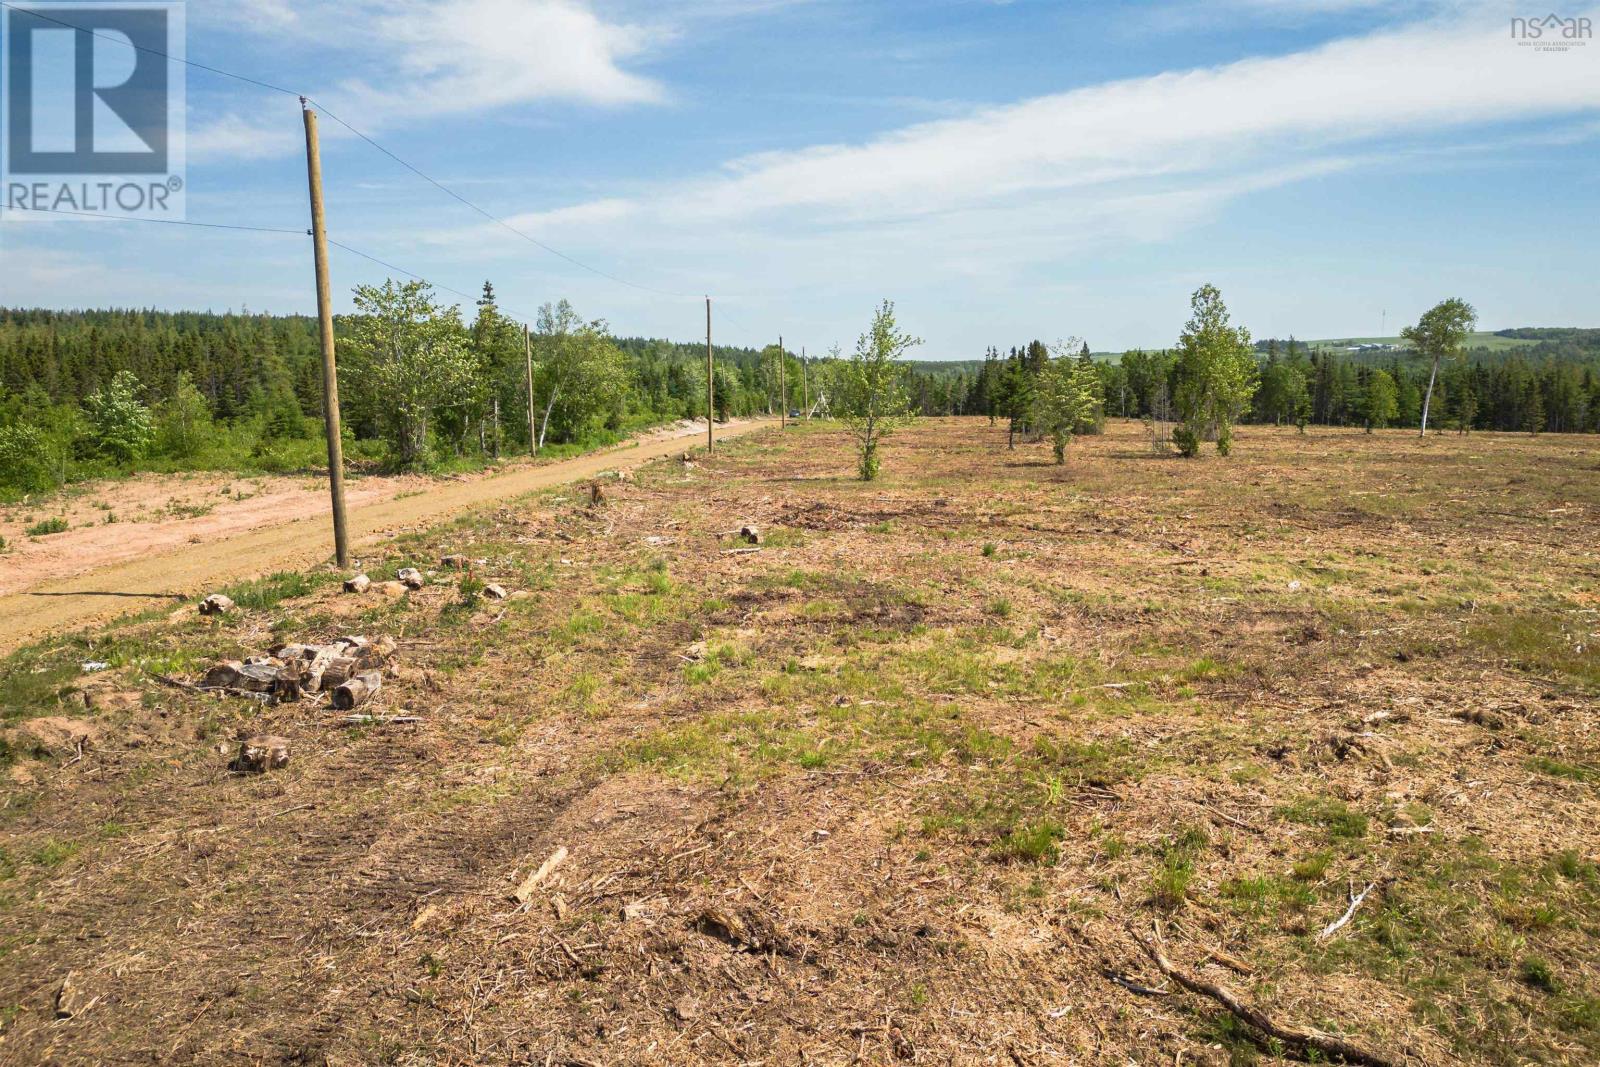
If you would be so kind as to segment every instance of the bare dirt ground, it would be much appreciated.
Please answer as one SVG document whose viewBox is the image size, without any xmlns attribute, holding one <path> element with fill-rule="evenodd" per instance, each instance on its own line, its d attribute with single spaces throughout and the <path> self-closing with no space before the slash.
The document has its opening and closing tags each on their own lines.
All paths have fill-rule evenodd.
<svg viewBox="0 0 1600 1067">
<path fill-rule="evenodd" d="M 0 649 L 12 647 L 22 638 L 191 592 L 208 583 L 236 580 L 331 555 L 331 529 L 325 476 L 236 476 L 196 473 L 175 475 L 143 475 L 79 487 L 44 505 L 12 505 L 0 511 L 0 534 L 9 548 L 0 558 Z M 390 532 L 399 524 L 438 521 L 453 510 L 667 454 L 704 431 L 704 423 L 682 422 L 642 435 L 624 445 L 569 460 L 511 462 L 480 473 L 443 478 L 420 476 L 364 476 L 347 480 L 346 499 L 355 538 Z M 63 532 L 30 539 L 25 529 L 41 517 L 65 516 L 70 526 Z M 757 423 L 737 421 L 717 429 L 734 437 Z"/>
<path fill-rule="evenodd" d="M 1159 934 L 1174 965 L 1291 1027 L 1338 1035 L 1386 1064 L 1594 1063 L 1600 1056 L 1600 579 L 1600 440 L 1243 429 L 1231 459 L 1154 457 L 1131 423 L 1074 443 L 1064 468 L 981 420 L 940 420 L 909 428 L 886 445 L 881 482 L 855 483 L 845 435 L 821 425 L 743 438 L 704 463 L 652 462 L 594 506 L 575 490 L 548 490 L 372 549 L 374 579 L 457 552 L 485 561 L 400 598 L 343 595 L 323 570 L 235 588 L 242 610 L 221 620 L 162 614 L 20 650 L 0 667 L 9 791 L 0 818 L 0 1062 L 422 1064 L 1219 1064 L 1328 1059 L 1278 1040 L 1164 976 L 1138 941 Z M 194 678 L 213 659 L 352 632 L 395 635 L 401 646 L 368 724 L 310 703 L 268 705 L 160 685 L 155 675 Z M 237 734 L 261 731 L 289 739 L 290 766 L 258 777 L 228 770 Z M 529 594 L 495 603 L 476 595 L 478 578 Z M 565 858 L 518 899 L 513 892 L 563 851 Z M 733 535 L 747 521 L 763 529 L 760 547 Z"/>
</svg>

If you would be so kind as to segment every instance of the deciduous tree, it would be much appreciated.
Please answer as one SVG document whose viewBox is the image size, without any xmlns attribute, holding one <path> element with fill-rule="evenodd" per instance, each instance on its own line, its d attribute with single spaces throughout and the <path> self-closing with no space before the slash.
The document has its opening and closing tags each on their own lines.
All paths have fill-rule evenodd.
<svg viewBox="0 0 1600 1067">
<path fill-rule="evenodd" d="M 1430 375 L 1423 402 L 1420 434 L 1425 437 L 1431 402 L 1441 360 L 1457 358 L 1461 353 L 1464 343 L 1476 326 L 1477 314 L 1473 306 L 1458 298 L 1452 298 L 1442 301 L 1424 313 L 1417 324 L 1403 329 L 1402 337 L 1411 343 L 1418 354 L 1431 361 Z"/>
<path fill-rule="evenodd" d="M 429 425 L 442 413 L 458 409 L 471 388 L 472 362 L 458 307 L 441 308 L 427 283 L 416 281 L 397 283 L 389 279 L 381 287 L 358 286 L 354 298 L 359 313 L 351 318 L 341 343 L 341 360 L 357 404 L 366 410 L 401 468 L 414 469 L 427 462 Z"/>
<path fill-rule="evenodd" d="M 1038 375 L 1033 394 L 1032 418 L 1036 428 L 1050 438 L 1056 463 L 1064 464 L 1067 447 L 1073 436 L 1097 424 L 1104 407 L 1098 393 L 1100 382 L 1093 365 L 1073 356 L 1069 345 L 1058 349 L 1059 354 L 1045 365 Z"/>
<path fill-rule="evenodd" d="M 1249 403 L 1257 384 L 1257 369 L 1248 329 L 1233 327 L 1219 290 L 1207 283 L 1191 296 L 1192 317 L 1179 340 L 1175 402 L 1182 425 L 1173 437 L 1186 456 L 1197 456 L 1202 442 L 1215 439 L 1219 453 L 1226 456 L 1231 450 L 1233 422 Z"/>
<path fill-rule="evenodd" d="M 535 451 L 544 446 L 552 421 L 567 439 L 578 439 L 599 418 L 615 412 L 628 384 L 626 360 L 609 337 L 605 321 L 585 322 L 565 299 L 539 309 L 535 339 L 535 398 L 542 411 Z"/>
<path fill-rule="evenodd" d="M 1374 369 L 1369 374 L 1364 391 L 1362 405 L 1366 431 L 1370 433 L 1375 429 L 1385 428 L 1398 414 L 1397 386 L 1391 375 L 1380 369 Z"/>
<path fill-rule="evenodd" d="M 857 441 L 859 475 L 865 482 L 875 479 L 879 471 L 878 449 L 884 437 L 911 418 L 910 399 L 904 386 L 904 368 L 899 362 L 904 353 L 923 342 L 897 328 L 892 301 L 884 300 L 875 313 L 871 326 L 858 340 L 857 348 L 851 358 L 835 365 L 834 410 L 852 431 Z"/>
<path fill-rule="evenodd" d="M 119 463 L 129 463 L 143 454 L 153 437 L 153 425 L 150 410 L 138 399 L 139 381 L 130 371 L 120 371 L 101 389 L 85 398 L 84 409 L 89 425 L 91 444 L 98 453 Z"/>
</svg>

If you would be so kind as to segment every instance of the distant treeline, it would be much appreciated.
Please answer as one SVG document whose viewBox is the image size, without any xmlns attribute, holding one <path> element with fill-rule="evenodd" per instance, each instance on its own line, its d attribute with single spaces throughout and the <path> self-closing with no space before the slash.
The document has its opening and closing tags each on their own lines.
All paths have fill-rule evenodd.
<svg viewBox="0 0 1600 1067">
<path fill-rule="evenodd" d="M 289 470 L 318 465 L 322 453 L 320 356 L 315 319 L 298 315 L 174 312 L 134 309 L 66 311 L 0 308 L 0 495 L 41 492 L 68 481 L 141 469 Z M 598 338 L 603 351 L 575 354 L 568 338 L 535 335 L 535 405 L 549 446 L 598 444 L 644 426 L 705 414 L 705 346 L 639 338 Z M 429 316 L 441 339 L 459 354 L 452 383 L 441 381 L 426 444 L 428 465 L 466 462 L 530 448 L 521 328 L 500 316 L 488 285 L 472 319 Z M 719 419 L 777 409 L 777 349 L 715 347 Z M 385 437 L 386 402 L 352 375 L 344 400 L 347 453 L 356 462 L 394 462 Z M 603 401 L 583 404 L 552 375 L 584 372 L 583 361 L 605 363 Z M 809 385 L 797 361 L 788 360 L 790 404 L 801 404 Z M 353 315 L 335 320 L 342 360 L 362 321 Z"/>
<path fill-rule="evenodd" d="M 1600 330 L 1526 328 L 1498 333 L 1540 342 L 1511 350 L 1468 349 L 1463 358 L 1441 368 L 1430 426 L 1475 430 L 1600 433 Z M 1349 426 L 1419 426 L 1429 367 L 1405 351 L 1353 354 L 1309 350 L 1303 343 L 1268 341 L 1259 361 L 1260 384 L 1241 422 Z M 912 394 L 923 414 L 1004 415 L 1009 377 L 1037 371 L 1049 353 L 1040 341 L 1005 350 L 990 349 L 981 365 L 962 364 L 944 372 L 925 362 L 911 371 Z M 1175 386 L 1176 351 L 1126 351 L 1118 362 L 1096 362 L 1108 416 L 1140 417 L 1163 416 Z"/>
<path fill-rule="evenodd" d="M 316 466 L 322 453 L 320 360 L 315 321 L 307 316 L 126 310 L 60 311 L 0 308 L 0 496 L 44 491 L 68 481 L 131 470 L 192 468 L 282 470 Z M 444 305 L 431 306 L 421 326 L 441 378 L 434 396 L 420 390 L 422 439 L 397 457 L 389 379 L 359 354 L 373 315 L 338 318 L 340 352 L 351 373 L 345 404 L 346 452 L 354 461 L 400 465 L 467 463 L 531 448 L 521 328 L 500 315 L 488 285 L 471 322 Z M 584 323 L 564 304 L 554 309 L 561 323 L 534 335 L 535 404 L 546 446 L 584 446 L 654 423 L 704 415 L 704 343 L 612 337 L 603 323 Z M 1505 431 L 1600 432 L 1600 329 L 1521 328 L 1499 334 L 1533 342 L 1508 351 L 1470 350 L 1441 370 L 1433 408 L 1434 426 Z M 1330 353 L 1291 341 L 1268 341 L 1259 355 L 1259 381 L 1242 422 L 1418 426 L 1428 368 L 1405 351 Z M 906 364 L 906 383 L 915 409 L 924 414 L 989 415 L 1026 423 L 1024 400 L 1050 356 L 1045 344 L 1036 341 L 1004 351 L 991 348 L 980 362 Z M 816 403 L 829 361 L 765 349 L 715 347 L 719 419 Z M 1177 353 L 1128 351 L 1116 362 L 1092 361 L 1106 416 L 1167 417 L 1175 394 Z"/>
</svg>

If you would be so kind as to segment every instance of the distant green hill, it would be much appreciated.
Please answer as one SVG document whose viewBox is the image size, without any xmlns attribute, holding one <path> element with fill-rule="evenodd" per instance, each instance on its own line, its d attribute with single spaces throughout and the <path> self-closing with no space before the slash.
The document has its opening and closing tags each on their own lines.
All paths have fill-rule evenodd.
<svg viewBox="0 0 1600 1067">
<path fill-rule="evenodd" d="M 1491 351 L 1502 351 L 1538 344 L 1540 339 L 1506 336 L 1509 331 L 1493 332 L 1480 331 L 1473 334 L 1467 344 L 1468 349 L 1485 349 Z M 1364 345 L 1391 345 L 1397 347 L 1408 347 L 1400 336 L 1381 337 L 1375 336 L 1363 336 L 1309 340 L 1302 343 L 1314 349 L 1346 349 Z"/>
</svg>

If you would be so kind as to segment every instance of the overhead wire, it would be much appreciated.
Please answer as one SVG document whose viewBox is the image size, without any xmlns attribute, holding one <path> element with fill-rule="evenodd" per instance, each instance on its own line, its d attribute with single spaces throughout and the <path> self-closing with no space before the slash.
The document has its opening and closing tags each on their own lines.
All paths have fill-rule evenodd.
<svg viewBox="0 0 1600 1067">
<path fill-rule="evenodd" d="M 305 236 L 309 232 L 302 228 L 296 229 L 239 224 L 221 223 L 139 216 L 112 215 L 51 207 L 22 207 L 12 206 L 0 210 L 0 217 L 10 212 L 62 214 L 114 222 L 134 222 L 213 229 L 257 232 Z"/>
<path fill-rule="evenodd" d="M 307 237 L 311 235 L 307 230 L 290 228 L 131 216 L 110 215 L 59 208 L 35 207 L 13 208 L 6 211 L 35 212 L 75 216 L 117 223 L 141 223 Z M 469 301 L 476 301 L 479 297 L 436 281 L 330 237 L 327 241 L 330 245 L 392 271 Z M 496 308 L 510 320 L 531 325 L 533 318 L 496 303 Z"/>
<path fill-rule="evenodd" d="M 0 7 L 115 43 L 192 68 L 298 99 L 305 106 L 311 106 L 359 139 L 417 177 L 499 227 L 573 266 L 628 288 L 677 299 L 702 299 L 694 295 L 635 282 L 587 263 L 531 235 L 466 197 L 421 169 L 309 95 L 278 84 L 172 54 L 164 50 L 137 43 L 124 36 L 112 36 L 73 23 L 43 11 L 0 0 Z M 263 232 L 299 233 L 303 231 L 218 223 L 187 222 L 182 220 L 140 219 L 144 221 L 218 229 L 256 230 Z M 346 245 L 329 240 L 345 251 L 419 280 L 427 279 Z M 439 288 L 467 299 L 477 298 L 431 281 Z M 57 210 L 63 214 L 94 214 Z"/>
<path fill-rule="evenodd" d="M 0 0 L 1 7 L 108 41 L 125 45 L 136 50 L 214 74 L 299 99 L 304 104 L 315 106 L 318 111 L 402 167 L 481 216 L 546 252 L 574 266 L 621 285 L 643 291 L 674 298 L 693 299 L 692 295 L 637 283 L 582 261 L 530 235 L 439 181 L 309 95 L 269 82 L 175 55 L 163 50 L 139 44 L 125 37 L 108 35 L 31 8 L 25 8 L 4 0 Z"/>
</svg>

